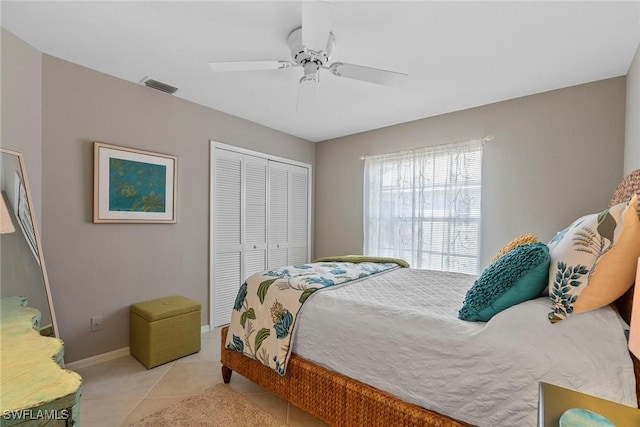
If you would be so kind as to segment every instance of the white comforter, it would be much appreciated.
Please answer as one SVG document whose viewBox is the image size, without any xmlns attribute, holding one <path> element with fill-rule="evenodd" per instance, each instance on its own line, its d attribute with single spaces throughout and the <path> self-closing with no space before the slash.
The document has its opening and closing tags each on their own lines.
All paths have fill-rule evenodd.
<svg viewBox="0 0 640 427">
<path fill-rule="evenodd" d="M 486 323 L 461 321 L 456 317 L 466 292 L 476 277 L 461 274 L 409 269 L 398 269 L 364 280 L 315 293 L 300 311 L 293 351 L 300 357 L 393 394 L 401 399 L 468 423 L 481 426 L 536 426 L 538 382 L 542 381 L 570 388 L 636 407 L 635 378 L 620 317 L 609 308 L 576 315 L 553 325 L 546 318 L 551 306 L 548 298 L 539 298 L 505 310 Z"/>
</svg>

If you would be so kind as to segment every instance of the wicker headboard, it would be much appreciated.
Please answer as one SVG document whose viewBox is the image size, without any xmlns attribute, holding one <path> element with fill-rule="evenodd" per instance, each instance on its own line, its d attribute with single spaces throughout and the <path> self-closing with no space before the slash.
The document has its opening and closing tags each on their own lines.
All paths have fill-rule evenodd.
<svg viewBox="0 0 640 427">
<path fill-rule="evenodd" d="M 640 168 L 626 176 L 620 183 L 613 196 L 610 203 L 610 207 L 628 200 L 634 194 L 640 195 Z M 633 296 L 635 286 L 640 286 L 637 282 L 622 296 L 618 299 L 615 303 L 622 317 L 627 323 L 631 323 L 631 314 L 633 307 Z M 636 389 L 638 404 L 640 407 L 640 360 L 630 353 L 634 365 L 634 369 L 636 380 Z"/>
<path fill-rule="evenodd" d="M 630 197 L 634 194 L 640 195 L 640 168 L 625 176 L 616 189 L 609 205 L 611 207 L 617 204 L 628 201 Z M 628 323 L 630 323 L 633 298 L 634 286 L 625 293 L 625 294 L 616 301 L 617 306 L 623 319 Z"/>
</svg>

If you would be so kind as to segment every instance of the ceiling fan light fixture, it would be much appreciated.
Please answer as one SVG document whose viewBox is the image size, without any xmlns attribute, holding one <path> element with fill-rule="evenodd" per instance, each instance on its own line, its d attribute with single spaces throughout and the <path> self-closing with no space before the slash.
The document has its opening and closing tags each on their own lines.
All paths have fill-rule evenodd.
<svg viewBox="0 0 640 427">
<path fill-rule="evenodd" d="M 321 65 L 316 62 L 310 61 L 303 64 L 304 74 L 303 79 L 315 80 L 317 83 L 319 80 L 319 72 L 320 66 Z"/>
<path fill-rule="evenodd" d="M 318 85 L 318 74 L 311 76 L 305 75 L 300 79 L 298 87 L 298 94 L 296 104 L 296 111 L 308 111 L 312 109 L 317 102 L 318 95 L 317 91 Z"/>
<path fill-rule="evenodd" d="M 299 83 L 301 84 L 307 82 L 319 83 L 319 73 L 314 73 L 316 74 L 305 74 L 304 76 L 300 78 Z"/>
</svg>

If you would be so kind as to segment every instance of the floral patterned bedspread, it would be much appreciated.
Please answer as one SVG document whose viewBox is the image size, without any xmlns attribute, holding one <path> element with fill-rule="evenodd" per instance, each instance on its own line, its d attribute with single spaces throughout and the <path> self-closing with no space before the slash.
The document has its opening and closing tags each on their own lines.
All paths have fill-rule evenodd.
<svg viewBox="0 0 640 427">
<path fill-rule="evenodd" d="M 298 313 L 304 303 L 314 292 L 399 267 L 397 263 L 390 262 L 384 263 L 362 262 L 358 263 L 342 262 L 321 262 L 287 267 L 257 273 L 248 278 L 240 287 L 234 306 L 225 345 L 228 349 L 242 353 L 247 356 L 253 358 L 270 367 L 283 377 L 291 353 L 294 328 Z"/>
</svg>

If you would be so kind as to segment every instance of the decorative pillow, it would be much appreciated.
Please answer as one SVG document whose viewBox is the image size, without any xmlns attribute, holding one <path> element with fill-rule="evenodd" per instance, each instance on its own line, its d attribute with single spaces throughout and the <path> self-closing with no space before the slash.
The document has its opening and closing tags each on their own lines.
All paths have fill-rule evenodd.
<svg viewBox="0 0 640 427">
<path fill-rule="evenodd" d="M 539 239 L 535 235 L 531 233 L 527 233 L 516 238 L 512 240 L 503 247 L 496 255 L 491 261 L 491 263 L 495 262 L 499 258 L 508 252 L 519 246 L 526 244 L 539 242 Z"/>
<path fill-rule="evenodd" d="M 467 293 L 458 317 L 463 320 L 474 321 L 488 321 L 496 314 L 512 306 L 539 296 L 541 292 L 547 285 L 550 258 L 548 248 L 545 244 L 539 242 L 520 245 L 508 252 L 486 268 Z"/>
<path fill-rule="evenodd" d="M 551 262 L 549 277 L 550 298 L 553 304 L 553 310 L 548 316 L 552 324 L 565 319 L 568 315 L 593 310 L 610 304 L 626 292 L 633 285 L 637 260 L 640 255 L 640 221 L 637 214 L 637 194 L 629 202 L 616 205 L 598 214 L 587 215 L 580 218 L 564 230 L 558 233 L 549 243 Z"/>
</svg>

